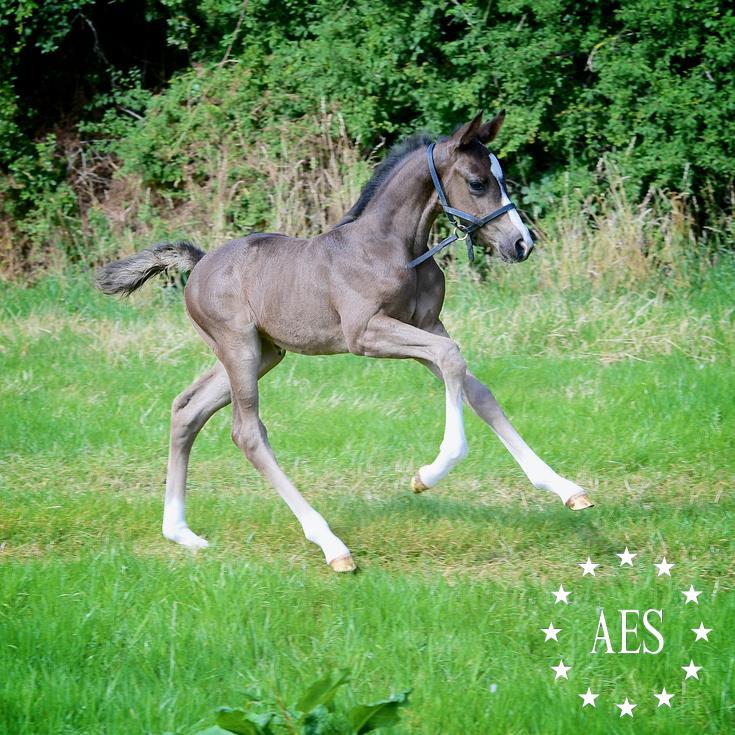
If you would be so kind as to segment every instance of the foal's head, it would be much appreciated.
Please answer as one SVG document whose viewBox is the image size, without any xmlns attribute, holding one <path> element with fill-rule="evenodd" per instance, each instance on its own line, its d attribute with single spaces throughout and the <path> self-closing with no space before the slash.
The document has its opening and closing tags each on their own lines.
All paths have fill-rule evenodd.
<svg viewBox="0 0 735 735">
<path fill-rule="evenodd" d="M 504 111 L 490 121 L 482 123 L 482 112 L 460 128 L 449 138 L 437 145 L 436 151 L 444 160 L 441 177 L 450 206 L 480 217 L 507 204 L 509 200 L 501 184 L 503 176 L 496 158 L 493 164 L 486 145 L 495 138 L 502 125 L 505 115 Z M 527 258 L 533 247 L 531 236 L 514 208 L 485 224 L 473 236 L 474 240 L 507 261 L 522 261 Z"/>
</svg>

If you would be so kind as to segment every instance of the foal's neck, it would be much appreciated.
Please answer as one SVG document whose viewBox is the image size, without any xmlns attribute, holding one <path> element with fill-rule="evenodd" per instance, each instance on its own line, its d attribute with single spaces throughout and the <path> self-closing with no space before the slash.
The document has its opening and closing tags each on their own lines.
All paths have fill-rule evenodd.
<svg viewBox="0 0 735 735">
<path fill-rule="evenodd" d="M 377 239 L 391 244 L 395 253 L 395 240 L 401 241 L 400 257 L 409 261 L 425 251 L 432 225 L 440 210 L 426 160 L 426 150 L 422 148 L 407 156 L 394 173 L 376 193 L 360 219 L 369 230 L 371 242 Z"/>
</svg>

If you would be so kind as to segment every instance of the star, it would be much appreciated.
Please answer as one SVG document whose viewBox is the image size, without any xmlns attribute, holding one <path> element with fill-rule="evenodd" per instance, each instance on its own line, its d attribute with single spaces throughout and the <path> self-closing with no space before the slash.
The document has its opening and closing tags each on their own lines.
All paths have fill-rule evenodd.
<svg viewBox="0 0 735 735">
<path fill-rule="evenodd" d="M 691 678 L 699 679 L 697 672 L 703 668 L 702 666 L 696 666 L 690 658 L 690 664 L 687 666 L 680 667 L 686 672 L 685 681 Z"/>
<path fill-rule="evenodd" d="M 586 562 L 577 564 L 583 569 L 583 576 L 589 575 L 596 576 L 594 569 L 600 565 L 592 562 L 588 555 Z"/>
<path fill-rule="evenodd" d="M 689 602 L 693 602 L 698 605 L 698 597 L 701 593 L 701 591 L 696 591 L 691 584 L 688 591 L 682 591 L 686 598 L 685 604 L 688 604 Z"/>
<path fill-rule="evenodd" d="M 665 687 L 661 690 L 661 693 L 657 694 L 654 691 L 654 696 L 658 699 L 658 703 L 657 708 L 665 705 L 671 708 L 670 700 L 675 695 L 671 693 L 667 693 Z"/>
<path fill-rule="evenodd" d="M 666 557 L 663 557 L 662 562 L 653 565 L 659 569 L 657 576 L 665 575 L 670 576 L 670 569 L 675 565 L 666 562 Z"/>
<path fill-rule="evenodd" d="M 559 628 L 555 628 L 551 622 L 549 627 L 545 629 L 541 629 L 545 634 L 545 642 L 552 640 L 558 642 L 557 634 L 562 630 Z"/>
<path fill-rule="evenodd" d="M 560 678 L 568 679 L 567 672 L 573 667 L 569 666 L 565 666 L 562 659 L 559 664 L 560 665 L 549 667 L 556 672 L 555 681 Z"/>
<path fill-rule="evenodd" d="M 633 566 L 633 559 L 638 553 L 630 553 L 626 545 L 625 550 L 622 554 L 615 554 L 621 559 L 620 566 L 626 565 Z"/>
<path fill-rule="evenodd" d="M 583 708 L 589 705 L 596 708 L 595 699 L 600 695 L 592 693 L 590 688 L 588 687 L 587 693 L 577 695 L 582 698 L 583 702 L 582 706 Z"/>
<path fill-rule="evenodd" d="M 697 628 L 691 629 L 696 635 L 695 642 L 701 640 L 709 641 L 708 634 L 713 630 L 705 628 L 702 622 L 700 622 L 700 626 Z"/>
<path fill-rule="evenodd" d="M 570 593 L 569 591 L 565 591 L 562 584 L 558 591 L 551 593 L 556 597 L 555 604 L 562 601 L 566 604 L 570 604 L 569 603 L 567 598 Z"/>
<path fill-rule="evenodd" d="M 626 696 L 624 703 L 620 704 L 615 704 L 616 707 L 620 708 L 621 712 L 620 716 L 621 718 L 626 715 L 633 717 L 633 713 L 632 710 L 638 705 L 630 702 Z"/>
</svg>

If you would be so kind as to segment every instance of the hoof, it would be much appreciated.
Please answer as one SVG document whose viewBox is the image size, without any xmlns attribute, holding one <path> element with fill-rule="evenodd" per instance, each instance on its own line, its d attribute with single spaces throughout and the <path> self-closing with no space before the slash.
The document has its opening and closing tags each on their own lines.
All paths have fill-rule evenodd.
<svg viewBox="0 0 735 735">
<path fill-rule="evenodd" d="M 430 488 L 422 482 L 418 471 L 411 481 L 411 485 L 412 489 L 415 494 L 419 494 Z"/>
<path fill-rule="evenodd" d="M 574 511 L 578 511 L 590 508 L 594 506 L 594 504 L 586 493 L 579 493 L 566 500 L 565 506 Z"/>
<path fill-rule="evenodd" d="M 188 548 L 196 550 L 209 547 L 209 544 L 207 540 L 195 534 L 187 527 L 180 528 L 163 532 L 164 537 L 172 541 Z"/>
<path fill-rule="evenodd" d="M 332 560 L 329 564 L 334 571 L 341 573 L 355 571 L 357 567 L 351 555 L 347 555 Z"/>
</svg>

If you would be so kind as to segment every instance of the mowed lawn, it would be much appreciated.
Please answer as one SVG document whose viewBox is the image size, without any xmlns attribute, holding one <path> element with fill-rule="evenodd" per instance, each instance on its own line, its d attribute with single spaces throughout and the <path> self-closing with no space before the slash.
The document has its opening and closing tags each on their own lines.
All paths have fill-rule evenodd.
<svg viewBox="0 0 735 735">
<path fill-rule="evenodd" d="M 195 444 L 190 471 L 189 522 L 212 546 L 196 554 L 167 542 L 159 535 L 171 399 L 213 361 L 186 321 L 179 293 L 153 285 L 127 303 L 94 294 L 86 277 L 44 280 L 31 289 L 3 286 L 0 348 L 0 734 L 192 733 L 209 725 L 217 705 L 239 705 L 253 685 L 288 703 L 321 673 L 344 666 L 353 674 L 342 700 L 362 703 L 411 687 L 410 705 L 395 733 L 732 733 L 735 656 L 735 502 L 735 340 L 732 296 L 735 280 L 723 267 L 689 294 L 582 294 L 494 286 L 454 274 L 445 319 L 477 375 L 489 384 L 523 436 L 558 471 L 588 488 L 598 506 L 576 515 L 551 496 L 533 489 L 489 429 L 466 411 L 470 455 L 441 486 L 417 497 L 410 492 L 410 475 L 435 456 L 443 429 L 443 390 L 428 372 L 413 362 L 375 361 L 348 356 L 307 358 L 291 355 L 262 382 L 262 412 L 273 446 L 285 470 L 353 551 L 360 573 L 340 577 L 331 572 L 283 503 L 241 456 L 229 438 L 230 408 L 215 416 Z M 661 654 L 590 653 L 603 610 L 614 649 L 620 650 L 620 609 L 663 609 Z M 620 567 L 617 555 L 627 546 L 636 555 L 633 567 Z M 589 556 L 600 566 L 594 579 L 576 566 Z M 580 706 L 587 686 L 599 694 L 596 708 Z M 639 619 L 636 644 L 656 646 Z M 670 707 L 658 707 L 653 692 L 674 692 Z M 567 679 L 553 680 L 559 659 L 572 666 Z M 631 719 L 614 706 L 627 698 L 637 704 Z M 553 600 L 560 583 L 571 592 L 568 606 Z M 543 641 L 549 622 L 562 629 L 557 641 Z M 699 679 L 683 679 L 690 659 L 700 666 Z M 673 564 L 670 577 L 655 574 L 663 556 Z M 702 622 L 712 630 L 706 642 L 690 632 Z M 692 585 L 702 593 L 694 605 L 681 594 Z"/>
</svg>

